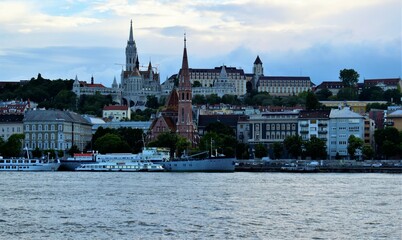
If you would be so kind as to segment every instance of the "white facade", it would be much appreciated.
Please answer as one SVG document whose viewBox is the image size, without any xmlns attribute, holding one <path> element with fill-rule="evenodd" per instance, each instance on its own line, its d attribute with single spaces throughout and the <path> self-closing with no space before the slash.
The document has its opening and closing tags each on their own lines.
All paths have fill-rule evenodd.
<svg viewBox="0 0 402 240">
<path fill-rule="evenodd" d="M 352 135 L 361 139 L 364 141 L 364 117 L 352 111 L 347 107 L 341 109 L 332 109 L 330 114 L 329 135 L 329 150 L 330 158 L 334 159 L 338 152 L 342 158 L 348 158 L 348 152 L 347 150 L 349 137 Z M 361 152 L 356 151 L 356 155 L 357 157 L 361 156 Z"/>
</svg>

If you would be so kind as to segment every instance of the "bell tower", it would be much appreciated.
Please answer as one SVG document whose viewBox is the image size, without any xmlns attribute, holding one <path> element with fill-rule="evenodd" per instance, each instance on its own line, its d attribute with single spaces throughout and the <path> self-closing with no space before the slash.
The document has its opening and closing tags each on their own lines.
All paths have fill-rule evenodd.
<svg viewBox="0 0 402 240">
<path fill-rule="evenodd" d="M 192 112 L 192 91 L 188 63 L 186 44 L 186 37 L 184 34 L 184 48 L 182 64 L 181 73 L 179 77 L 178 96 L 178 113 L 177 128 L 177 132 L 180 136 L 184 137 L 189 140 L 192 146 L 196 145 L 195 136 L 195 129 L 193 121 Z"/>
<path fill-rule="evenodd" d="M 138 61 L 138 56 L 137 51 L 136 44 L 134 40 L 133 36 L 132 19 L 130 22 L 130 27 L 129 40 L 127 41 L 126 52 L 126 71 L 134 71 L 137 65 L 136 61 Z"/>
</svg>

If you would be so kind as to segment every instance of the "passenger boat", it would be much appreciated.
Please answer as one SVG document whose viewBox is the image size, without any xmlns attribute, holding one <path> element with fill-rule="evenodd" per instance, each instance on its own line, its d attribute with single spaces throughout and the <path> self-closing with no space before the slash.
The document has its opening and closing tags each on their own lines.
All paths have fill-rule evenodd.
<svg viewBox="0 0 402 240">
<path fill-rule="evenodd" d="M 145 161 L 130 161 L 126 162 L 124 161 L 105 161 L 107 162 L 88 163 L 82 164 L 75 169 L 77 171 L 101 171 L 103 172 L 108 171 L 112 172 L 114 171 L 133 172 L 137 172 L 144 171 L 151 172 L 164 171 L 164 169 L 161 165 L 152 163 L 153 162 Z"/>
<path fill-rule="evenodd" d="M 126 153 L 117 153 L 101 154 L 93 152 L 94 153 L 80 153 L 66 159 L 61 159 L 61 165 L 60 170 L 70 171 L 74 171 L 80 166 L 84 164 L 96 164 L 100 162 L 104 162 L 115 161 L 113 162 L 122 161 L 127 162 L 131 161 L 135 162 L 140 161 L 150 161 L 154 163 L 158 163 L 169 160 L 169 150 L 164 148 L 158 148 L 154 147 L 148 148 L 144 147 L 141 153 L 136 154 Z"/>
<path fill-rule="evenodd" d="M 18 158 L 4 159 L 0 156 L 0 171 L 56 171 L 58 170 L 60 166 L 60 162 L 58 161 L 53 162 L 48 160 L 49 159 L 38 159 L 22 158 Z"/>
</svg>

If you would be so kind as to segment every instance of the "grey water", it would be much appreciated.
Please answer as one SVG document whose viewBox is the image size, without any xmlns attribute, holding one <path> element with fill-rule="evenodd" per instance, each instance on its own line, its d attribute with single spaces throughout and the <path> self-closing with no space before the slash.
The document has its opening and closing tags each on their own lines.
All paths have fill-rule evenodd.
<svg viewBox="0 0 402 240">
<path fill-rule="evenodd" d="M 0 172 L 0 239 L 402 239 L 402 175 L 370 173 L 366 174 L 320 173 L 308 174 L 286 173 L 139 173 L 53 172 Z"/>
</svg>

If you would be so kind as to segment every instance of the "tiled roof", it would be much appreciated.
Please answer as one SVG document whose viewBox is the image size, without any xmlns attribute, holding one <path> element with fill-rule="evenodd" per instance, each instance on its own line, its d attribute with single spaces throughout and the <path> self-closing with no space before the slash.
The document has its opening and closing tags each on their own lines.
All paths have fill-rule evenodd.
<svg viewBox="0 0 402 240">
<path fill-rule="evenodd" d="M 329 119 L 330 114 L 330 110 L 303 110 L 299 112 L 299 118 L 302 119 Z"/>
<path fill-rule="evenodd" d="M 104 106 L 103 110 L 107 111 L 110 110 L 116 110 L 127 111 L 129 109 L 128 106 L 114 105 L 110 105 L 112 106 Z"/>
<path fill-rule="evenodd" d="M 386 85 L 397 85 L 401 79 L 399 78 L 391 78 L 387 79 L 365 79 L 364 82 L 365 85 L 371 86 L 375 85 L 379 83 L 382 83 Z"/>
<path fill-rule="evenodd" d="M 317 86 L 317 89 L 330 88 L 330 89 L 335 88 L 341 88 L 343 87 L 343 83 L 340 81 L 325 81 L 323 82 Z"/>
</svg>

